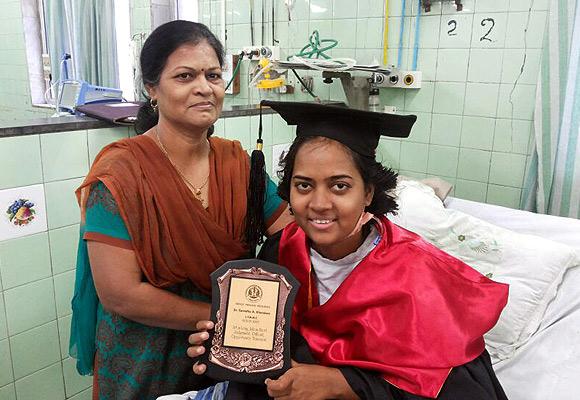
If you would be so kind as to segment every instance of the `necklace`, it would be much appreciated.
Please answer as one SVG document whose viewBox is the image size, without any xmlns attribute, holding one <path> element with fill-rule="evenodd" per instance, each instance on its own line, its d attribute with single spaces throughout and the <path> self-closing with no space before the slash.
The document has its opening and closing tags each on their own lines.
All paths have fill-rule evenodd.
<svg viewBox="0 0 580 400">
<path fill-rule="evenodd" d="M 155 132 L 157 141 L 161 149 L 171 164 L 180 176 L 185 183 L 193 190 L 194 197 L 201 202 L 205 208 L 205 202 L 202 196 L 202 190 L 207 184 L 209 180 L 209 172 L 202 185 L 198 187 L 194 186 L 190 180 L 185 176 L 175 164 L 169 155 L 165 147 L 161 141 L 156 127 Z"/>
</svg>

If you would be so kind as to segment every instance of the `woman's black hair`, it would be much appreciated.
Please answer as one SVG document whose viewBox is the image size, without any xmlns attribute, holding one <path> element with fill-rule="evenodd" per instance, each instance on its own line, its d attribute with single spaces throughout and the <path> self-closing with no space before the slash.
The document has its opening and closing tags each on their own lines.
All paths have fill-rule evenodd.
<svg viewBox="0 0 580 400">
<path fill-rule="evenodd" d="M 224 48 L 218 38 L 204 24 L 181 20 L 176 20 L 164 24 L 155 29 L 148 37 L 143 46 L 140 56 L 140 65 L 143 84 L 155 86 L 159 83 L 160 77 L 169 57 L 176 49 L 185 44 L 191 44 L 196 45 L 203 41 L 207 42 L 214 50 L 218 59 L 220 66 L 224 67 Z M 157 124 L 159 116 L 149 102 L 149 98 L 145 96 L 147 101 L 139 110 L 134 130 L 139 134 L 143 133 Z M 208 137 L 213 131 L 213 125 L 208 131 Z"/>
<path fill-rule="evenodd" d="M 381 214 L 395 213 L 398 208 L 397 204 L 391 192 L 396 187 L 398 174 L 391 169 L 384 166 L 373 158 L 363 156 L 344 146 L 352 158 L 358 171 L 361 175 L 366 187 L 374 187 L 374 193 L 372 201 L 364 210 L 377 215 Z M 280 163 L 281 169 L 277 174 L 279 179 L 278 194 L 282 199 L 289 202 L 290 198 L 291 181 L 296 157 L 298 152 L 303 145 L 311 141 L 323 138 L 327 140 L 332 140 L 325 137 L 315 136 L 307 136 L 303 137 L 297 137 Z"/>
</svg>

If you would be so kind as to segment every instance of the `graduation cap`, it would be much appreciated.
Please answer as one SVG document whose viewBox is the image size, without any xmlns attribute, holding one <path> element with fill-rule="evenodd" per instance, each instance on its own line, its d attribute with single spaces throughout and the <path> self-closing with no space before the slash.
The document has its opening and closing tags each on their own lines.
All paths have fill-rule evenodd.
<svg viewBox="0 0 580 400">
<path fill-rule="evenodd" d="M 265 227 L 262 206 L 264 201 L 265 187 L 265 165 L 262 150 L 263 145 L 262 136 L 262 107 L 268 106 L 280 114 L 288 124 L 297 126 L 296 133 L 297 137 L 316 136 L 322 136 L 338 141 L 364 157 L 373 158 L 381 136 L 405 138 L 410 135 L 411 129 L 417 118 L 415 115 L 400 115 L 359 110 L 337 105 L 326 105 L 317 103 L 295 102 L 283 102 L 263 100 L 260 104 L 260 120 L 257 144 L 257 149 L 253 151 L 251 158 L 250 179 L 248 194 L 248 211 L 246 219 L 246 242 L 251 249 L 261 242 Z"/>
<path fill-rule="evenodd" d="M 336 140 L 363 156 L 374 158 L 376 149 L 378 145 L 380 136 L 403 138 L 408 137 L 416 120 L 416 115 L 400 115 L 359 110 L 337 105 L 326 105 L 317 103 L 264 101 L 260 105 L 270 107 L 280 114 L 283 119 L 290 125 L 297 125 L 296 133 L 297 137 L 314 136 L 321 136 Z"/>
</svg>

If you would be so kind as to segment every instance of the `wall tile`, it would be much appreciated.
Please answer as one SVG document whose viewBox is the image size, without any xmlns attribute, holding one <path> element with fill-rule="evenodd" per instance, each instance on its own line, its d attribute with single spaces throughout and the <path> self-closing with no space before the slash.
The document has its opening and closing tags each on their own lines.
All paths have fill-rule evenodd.
<svg viewBox="0 0 580 400">
<path fill-rule="evenodd" d="M 355 26 L 357 20 L 353 19 L 340 19 L 332 21 L 332 37 L 338 41 L 340 48 L 347 49 L 353 49 L 356 47 L 357 39 L 356 32 L 353 32 L 352 26 Z"/>
<path fill-rule="evenodd" d="M 516 82 L 526 84 L 536 84 L 538 81 L 538 75 L 540 67 L 542 49 L 505 49 L 501 78 L 501 82 L 513 84 Z"/>
<path fill-rule="evenodd" d="M 234 1 L 232 5 L 233 5 L 233 24 L 246 24 L 250 23 L 251 19 L 250 14 L 251 11 L 250 6 L 250 2 L 246 1 Z M 256 18 L 259 18 L 260 13 L 255 13 L 253 18 L 256 20 Z"/>
<path fill-rule="evenodd" d="M 6 385 L 10 383 L 14 380 L 13 373 L 12 364 L 12 360 L 9 342 L 6 338 L 5 340 L 0 340 L 0 387 Z"/>
<path fill-rule="evenodd" d="M 80 212 L 74 191 L 79 187 L 83 180 L 82 178 L 59 181 L 51 182 L 45 184 L 45 188 L 47 211 L 49 230 L 80 223 Z"/>
<path fill-rule="evenodd" d="M 65 359 L 70 356 L 69 351 L 70 332 L 71 324 L 72 314 L 70 314 L 58 319 L 57 324 L 59 336 L 61 359 Z"/>
<path fill-rule="evenodd" d="M 325 19 L 331 19 L 333 15 L 333 10 L 332 8 L 333 4 L 333 0 L 310 0 L 310 20 Z"/>
<path fill-rule="evenodd" d="M 485 202 L 487 194 L 487 183 L 479 182 L 457 179 L 454 190 L 454 196 L 463 199 L 481 202 Z"/>
<path fill-rule="evenodd" d="M 463 114 L 463 110 L 465 95 L 465 83 L 443 82 L 435 82 L 435 93 L 433 111 L 437 113 L 459 115 Z"/>
<path fill-rule="evenodd" d="M 383 106 L 394 106 L 398 110 L 403 110 L 405 101 L 405 90 L 394 88 L 385 88 L 380 91 L 380 104 Z"/>
<path fill-rule="evenodd" d="M 389 24 L 388 47 L 394 49 L 398 49 L 401 36 L 401 17 L 389 17 Z M 411 24 L 412 18 L 408 16 L 405 20 L 403 30 L 403 47 L 410 47 L 406 44 L 411 42 L 409 40 L 411 29 Z M 357 30 L 357 43 L 360 43 L 360 38 L 358 38 L 358 28 Z M 382 28 L 381 30 L 381 37 L 382 35 Z M 393 64 L 397 64 L 394 61 Z"/>
<path fill-rule="evenodd" d="M 226 134 L 226 138 L 240 141 L 244 149 L 253 149 L 254 145 L 251 139 L 252 136 L 250 132 L 250 119 L 245 117 L 237 117 L 233 118 L 228 118 L 225 120 Z"/>
<path fill-rule="evenodd" d="M 0 272 L 4 289 L 8 289 L 44 278 L 51 276 L 51 265 L 48 235 L 46 232 L 19 238 L 7 241 L 0 242 Z"/>
<path fill-rule="evenodd" d="M 468 180 L 483 182 L 483 183 L 487 182 L 489 175 L 491 152 L 487 151 L 463 148 L 460 149 L 457 177 Z"/>
<path fill-rule="evenodd" d="M 525 48 L 529 49 L 536 48 L 542 48 L 547 15 L 547 11 L 532 11 L 532 12 L 529 18 L 529 26 L 526 33 L 526 28 L 528 25 L 528 12 L 510 12 L 508 16 L 507 33 L 508 40 L 505 46 L 507 48 Z"/>
<path fill-rule="evenodd" d="M 272 128 L 273 136 L 272 143 L 273 145 L 287 143 L 293 141 L 295 137 L 295 126 L 291 126 L 286 123 L 277 113 L 272 116 Z"/>
<path fill-rule="evenodd" d="M 468 68 L 469 54 L 469 49 L 440 49 L 438 53 L 437 71 L 436 78 L 437 81 L 461 82 L 466 82 Z"/>
<path fill-rule="evenodd" d="M 441 19 L 441 26 L 440 33 L 439 48 L 444 49 L 452 49 L 469 48 L 471 45 L 472 27 L 474 19 L 473 14 L 459 14 L 457 15 L 443 15 Z"/>
<path fill-rule="evenodd" d="M 310 12 L 309 1 L 311 0 L 295 0 L 294 3 L 294 7 L 292 11 L 291 12 L 291 16 L 292 20 L 308 20 L 309 18 Z"/>
<path fill-rule="evenodd" d="M 443 114 L 433 114 L 432 121 L 430 143 L 439 145 L 458 146 L 460 145 L 462 116 Z"/>
<path fill-rule="evenodd" d="M 62 400 L 65 396 L 62 367 L 60 362 L 26 377 L 16 381 L 16 390 L 18 399 L 33 399 L 38 398 L 38 394 L 41 393 L 44 400 Z"/>
<path fill-rule="evenodd" d="M 464 116 L 463 121 L 461 137 L 461 146 L 471 148 L 486 150 L 491 150 L 494 138 L 495 124 L 496 119 L 490 118 L 476 117 Z"/>
<path fill-rule="evenodd" d="M 11 337 L 10 342 L 13 355 L 13 363 L 15 379 L 17 380 L 60 361 L 60 356 L 59 341 L 56 320 L 52 322 Z"/>
<path fill-rule="evenodd" d="M 356 1 L 333 0 L 333 15 L 334 19 L 343 18 L 351 18 L 356 17 L 356 9 L 354 6 Z"/>
<path fill-rule="evenodd" d="M 87 135 L 86 131 L 75 131 L 71 132 L 64 132 L 41 135 L 41 147 L 43 167 L 44 181 L 53 181 L 79 177 L 86 175 L 88 171 L 88 160 Z"/>
<path fill-rule="evenodd" d="M 491 162 L 490 176 L 489 183 L 500 185 L 516 187 L 521 187 L 522 185 L 525 168 L 526 156 L 517 154 L 493 152 Z"/>
<path fill-rule="evenodd" d="M 422 78 L 423 82 L 428 81 L 435 81 L 437 70 L 438 49 L 419 49 L 418 56 L 417 65 L 417 69 L 422 72 Z"/>
<path fill-rule="evenodd" d="M 498 94 L 500 85 L 498 84 L 474 83 L 467 83 L 467 90 L 466 88 L 464 115 L 472 116 L 495 117 L 496 115 L 498 100 Z"/>
<path fill-rule="evenodd" d="M 494 151 L 506 152 L 522 154 L 529 154 L 529 146 L 530 140 L 533 136 L 532 121 L 519 120 L 497 119 L 496 124 L 493 147 Z"/>
<path fill-rule="evenodd" d="M 428 173 L 434 175 L 446 177 L 456 177 L 457 172 L 459 148 L 454 147 L 430 145 L 429 150 L 429 154 Z"/>
<path fill-rule="evenodd" d="M 56 312 L 54 300 L 54 290 L 52 278 L 41 280 L 12 289 L 6 290 L 4 296 L 8 329 L 10 335 L 14 335 L 44 324 L 56 319 Z"/>
<path fill-rule="evenodd" d="M 489 83 L 498 83 L 501 81 L 502 71 L 503 49 L 471 49 L 470 56 L 468 76 L 468 82 Z"/>
<path fill-rule="evenodd" d="M 400 169 L 415 172 L 425 173 L 427 170 L 429 147 L 427 144 L 407 142 L 403 141 L 401 144 L 400 163 Z"/>
<path fill-rule="evenodd" d="M 509 37 L 506 33 L 507 29 L 507 13 L 476 13 L 474 17 L 471 45 L 472 48 L 503 48 Z"/>
<path fill-rule="evenodd" d="M 370 17 L 384 14 L 384 0 L 358 0 L 358 9 L 357 14 L 359 18 Z"/>
<path fill-rule="evenodd" d="M 487 197 L 486 202 L 492 204 L 513 208 L 519 208 L 520 199 L 521 195 L 521 189 L 509 187 L 494 185 L 490 184 L 488 187 Z"/>
<path fill-rule="evenodd" d="M 65 386 L 66 396 L 71 397 L 92 386 L 92 377 L 88 376 L 83 376 L 79 375 L 76 369 L 76 359 L 68 358 L 62 362 L 64 375 Z"/>
<path fill-rule="evenodd" d="M 79 225 L 75 224 L 67 227 L 55 229 L 49 231 L 50 245 L 50 249 L 52 264 L 52 268 L 53 274 L 61 273 L 75 268 L 77 251 L 79 238 Z"/>
<path fill-rule="evenodd" d="M 416 111 L 423 112 L 430 112 L 433 110 L 433 106 L 435 87 L 435 83 L 427 82 L 423 82 L 422 88 L 416 91 L 414 90 L 406 90 L 405 95 L 405 110 L 412 112 Z"/>
<path fill-rule="evenodd" d="M 437 49 L 439 45 L 440 35 L 434 34 L 432 33 L 440 31 L 441 23 L 441 15 L 436 15 L 426 14 L 422 16 L 419 28 L 419 40 L 418 44 L 421 49 L 429 48 L 430 49 Z M 413 47 L 415 42 L 416 23 L 418 19 L 413 18 L 411 22 L 410 30 L 409 47 Z"/>
<path fill-rule="evenodd" d="M 88 130 L 88 141 L 89 163 L 92 164 L 96 156 L 103 147 L 108 144 L 116 141 L 121 139 L 129 137 L 129 128 L 123 127 L 119 127 L 117 128 L 106 128 L 100 129 Z"/>
<path fill-rule="evenodd" d="M 40 149 L 40 142 L 38 134 L 29 136 L 2 138 L 0 148 L 0 160 L 2 160 L 2 168 L 0 168 L 0 189 L 31 185 L 42 182 L 42 171 Z"/>
<path fill-rule="evenodd" d="M 70 397 L 70 400 L 92 400 L 92 388 L 89 388 L 77 394 L 72 397 Z"/>
<path fill-rule="evenodd" d="M 401 147 L 401 141 L 395 140 L 385 139 L 381 139 L 378 146 L 377 151 L 376 159 L 384 165 L 394 169 L 398 169 L 400 165 Z"/>
<path fill-rule="evenodd" d="M 410 136 L 405 141 L 424 143 L 429 143 L 431 133 L 432 117 L 432 113 L 415 112 L 414 114 L 417 116 L 417 120 L 413 126 Z"/>
<path fill-rule="evenodd" d="M 14 384 L 9 384 L 9 385 L 1 387 L 0 388 L 0 399 L 5 400 L 16 400 L 16 395 L 15 388 Z"/>
<path fill-rule="evenodd" d="M 73 296 L 75 280 L 75 271 L 73 270 L 54 276 L 54 286 L 56 303 L 57 317 L 62 317 L 72 312 L 71 305 L 71 301 Z"/>
<path fill-rule="evenodd" d="M 535 85 L 518 84 L 514 89 L 514 85 L 506 84 L 501 84 L 500 88 L 497 115 L 500 118 L 511 118 L 527 120 L 532 120 L 536 96 L 536 89 Z"/>
<path fill-rule="evenodd" d="M 4 299 L 3 297 L 0 293 L 0 340 L 8 338 L 8 334 L 6 316 L 5 310 Z M 1 292 L 2 288 L 0 288 Z"/>
</svg>

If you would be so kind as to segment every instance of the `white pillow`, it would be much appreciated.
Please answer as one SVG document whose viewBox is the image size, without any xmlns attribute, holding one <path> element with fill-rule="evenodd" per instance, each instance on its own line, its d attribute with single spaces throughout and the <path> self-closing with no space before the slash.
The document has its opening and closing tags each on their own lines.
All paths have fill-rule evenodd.
<svg viewBox="0 0 580 400">
<path fill-rule="evenodd" d="M 508 303 L 495 327 L 485 335 L 486 344 L 494 362 L 508 358 L 536 332 L 542 319 L 548 304 L 555 297 L 559 285 L 565 272 L 569 267 L 580 264 L 580 259 L 573 248 L 535 236 L 516 233 L 481 220 L 459 211 L 445 209 L 442 203 L 431 188 L 416 181 L 401 181 L 396 190 L 399 214 L 389 218 L 396 224 L 418 234 L 439 248 L 463 261 L 491 279 L 510 285 Z"/>
</svg>

